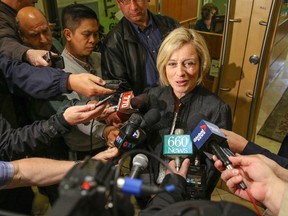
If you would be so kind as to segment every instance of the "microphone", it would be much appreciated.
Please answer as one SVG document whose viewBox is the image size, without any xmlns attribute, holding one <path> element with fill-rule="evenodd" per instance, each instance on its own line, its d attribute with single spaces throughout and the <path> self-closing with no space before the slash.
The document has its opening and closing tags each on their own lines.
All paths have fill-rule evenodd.
<svg viewBox="0 0 288 216">
<path fill-rule="evenodd" d="M 123 193 L 131 195 L 136 195 L 134 196 L 140 197 L 141 195 L 145 195 L 156 194 L 164 191 L 171 192 L 175 190 L 176 189 L 174 185 L 168 185 L 162 188 L 159 187 L 155 185 L 145 185 L 143 184 L 143 180 L 139 179 L 133 179 L 128 177 L 122 178 L 124 177 L 121 177 L 117 179 L 117 186 Z"/>
<path fill-rule="evenodd" d="M 226 142 L 226 138 L 224 134 L 220 131 L 219 127 L 211 123 L 204 120 L 201 120 L 191 134 L 191 139 L 198 150 L 205 150 L 212 153 L 217 156 L 217 158 L 221 160 L 223 165 L 226 169 L 233 169 L 232 163 L 230 162 L 228 157 L 224 152 L 220 145 L 221 145 Z M 244 182 L 242 182 L 238 185 L 242 188 L 241 189 L 245 190 L 247 187 Z"/>
<path fill-rule="evenodd" d="M 150 106 L 149 101 L 149 96 L 147 94 L 144 94 L 136 96 L 131 99 L 131 107 L 134 109 L 138 109 L 140 113 L 145 113 L 149 110 Z"/>
<path fill-rule="evenodd" d="M 181 158 L 185 158 L 193 154 L 193 151 L 192 142 L 189 135 L 184 135 L 184 130 L 182 129 L 176 129 L 174 135 L 164 135 L 164 139 L 163 154 L 167 157 L 175 159 L 175 167 L 178 172 L 181 164 L 180 159 Z"/>
<path fill-rule="evenodd" d="M 142 154 L 137 154 L 133 159 L 132 164 L 133 164 L 129 177 L 121 178 L 123 177 L 121 177 L 117 179 L 117 186 L 123 193 L 136 196 L 139 197 L 142 195 L 146 195 L 155 194 L 165 191 L 170 192 L 175 190 L 175 186 L 173 185 L 167 185 L 167 186 L 163 188 L 159 188 L 158 186 L 154 185 L 144 185 L 142 179 L 135 179 L 139 176 L 140 172 L 144 170 L 148 165 L 148 159 L 146 155 Z"/>
<path fill-rule="evenodd" d="M 160 110 L 164 110 L 167 106 L 166 102 L 162 100 L 159 100 L 156 96 L 152 95 L 145 94 L 141 94 L 141 95 L 136 96 L 131 99 L 131 106 L 134 110 L 135 109 L 139 110 L 140 113 L 144 114 L 151 109 L 155 108 Z"/>
<path fill-rule="evenodd" d="M 151 109 L 143 116 L 143 120 L 140 125 L 140 128 L 145 129 L 143 130 L 149 131 L 153 125 L 157 123 L 159 120 L 160 122 L 161 116 L 160 112 L 158 108 L 153 108 Z"/>
<path fill-rule="evenodd" d="M 143 117 L 141 114 L 137 113 L 133 113 L 130 117 L 128 121 L 120 128 L 120 131 L 118 135 L 115 140 L 114 144 L 120 151 L 124 152 L 133 148 L 142 143 L 146 140 L 147 136 L 146 131 L 149 131 L 152 125 L 153 125 L 159 121 L 161 117 L 160 115 L 160 111 L 157 109 L 150 109 Z"/>
<path fill-rule="evenodd" d="M 143 130 L 139 130 L 140 125 L 143 120 L 143 118 L 140 114 L 136 113 L 133 113 L 128 120 L 120 129 L 119 133 L 114 142 L 114 144 L 119 150 L 123 152 L 130 149 L 134 148 L 141 138 L 141 142 L 145 140 L 146 138 L 146 134 Z"/>
<path fill-rule="evenodd" d="M 118 106 L 118 110 L 124 111 L 132 108 L 131 105 L 131 100 L 134 96 L 133 91 L 127 91 L 129 92 L 125 92 L 121 93 L 120 98 L 119 96 Z"/>
<path fill-rule="evenodd" d="M 129 177 L 132 178 L 137 178 L 139 176 L 140 172 L 144 170 L 148 165 L 148 159 L 146 155 L 142 154 L 136 154 L 138 155 L 134 156 L 132 163 L 133 164 Z"/>
</svg>

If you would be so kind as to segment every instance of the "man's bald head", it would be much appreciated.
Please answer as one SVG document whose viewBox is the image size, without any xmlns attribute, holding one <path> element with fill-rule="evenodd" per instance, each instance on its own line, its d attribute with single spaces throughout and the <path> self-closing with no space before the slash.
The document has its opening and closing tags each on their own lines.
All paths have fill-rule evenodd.
<svg viewBox="0 0 288 216">
<path fill-rule="evenodd" d="M 44 14 L 38 9 L 34 7 L 24 7 L 18 11 L 16 18 L 16 22 L 19 34 L 23 42 L 32 48 L 35 49 L 50 50 L 52 45 L 52 34 L 50 29 L 49 24 Z"/>
</svg>

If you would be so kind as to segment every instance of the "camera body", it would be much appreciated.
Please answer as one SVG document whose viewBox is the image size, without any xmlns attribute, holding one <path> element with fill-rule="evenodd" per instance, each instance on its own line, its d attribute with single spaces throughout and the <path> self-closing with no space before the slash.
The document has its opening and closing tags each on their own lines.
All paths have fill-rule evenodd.
<svg viewBox="0 0 288 216">
<path fill-rule="evenodd" d="M 51 61 L 51 67 L 62 69 L 66 68 L 65 67 L 65 65 L 63 57 L 61 55 L 53 56 L 52 55 L 50 51 L 49 51 L 45 57 L 46 60 L 49 64 Z"/>
<path fill-rule="evenodd" d="M 187 173 L 186 182 L 186 199 L 188 200 L 192 200 L 205 199 L 206 195 L 206 165 L 202 164 L 198 164 L 190 163 L 189 168 Z"/>
</svg>

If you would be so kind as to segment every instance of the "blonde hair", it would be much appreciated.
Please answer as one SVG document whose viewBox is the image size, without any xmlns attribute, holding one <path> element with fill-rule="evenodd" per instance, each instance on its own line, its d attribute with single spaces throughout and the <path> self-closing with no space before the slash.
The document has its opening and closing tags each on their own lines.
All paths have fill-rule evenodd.
<svg viewBox="0 0 288 216">
<path fill-rule="evenodd" d="M 194 30 L 180 27 L 174 30 L 165 38 L 160 47 L 157 58 L 157 68 L 159 72 L 160 81 L 161 85 L 168 86 L 169 84 L 166 73 L 166 65 L 170 58 L 173 53 L 177 50 L 183 47 L 184 44 L 190 43 L 194 45 L 197 51 L 198 57 L 199 57 L 200 67 L 199 75 L 197 81 L 197 85 L 201 84 L 204 76 L 210 69 L 211 61 L 208 49 L 205 41 L 203 37 L 198 33 Z"/>
</svg>

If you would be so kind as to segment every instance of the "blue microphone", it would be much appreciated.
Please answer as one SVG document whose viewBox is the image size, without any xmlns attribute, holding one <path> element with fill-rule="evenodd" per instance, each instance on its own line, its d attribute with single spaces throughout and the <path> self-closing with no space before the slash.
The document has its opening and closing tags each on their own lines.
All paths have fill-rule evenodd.
<svg viewBox="0 0 288 216">
<path fill-rule="evenodd" d="M 192 139 L 194 145 L 196 146 L 198 150 L 203 150 L 201 149 L 205 147 L 205 150 L 211 153 L 211 148 L 210 148 L 207 146 L 211 143 L 217 143 L 218 145 L 222 145 L 225 141 L 226 143 L 226 138 L 224 134 L 220 131 L 219 127 L 216 125 L 204 120 L 201 120 L 192 132 L 190 136 L 191 136 L 191 141 Z"/>
<path fill-rule="evenodd" d="M 227 169 L 233 169 L 232 163 L 230 161 L 228 157 L 225 153 L 221 147 L 226 141 L 227 140 L 224 134 L 222 133 L 217 125 L 211 123 L 204 120 L 201 120 L 191 134 L 191 139 L 198 150 L 204 150 L 209 152 L 217 156 L 218 159 L 222 161 L 223 166 Z M 241 189 L 245 190 L 247 187 L 244 182 L 242 182 L 238 185 L 242 188 Z"/>
<path fill-rule="evenodd" d="M 117 179 L 117 186 L 121 191 L 122 192 L 129 195 L 134 195 L 138 197 L 149 194 L 156 194 L 164 191 L 171 192 L 175 190 L 175 186 L 173 185 L 168 185 L 163 188 L 155 185 L 147 185 L 143 184 L 143 180 L 139 179 L 136 179 L 128 177 L 122 178 L 124 177 L 121 177 Z"/>
</svg>

